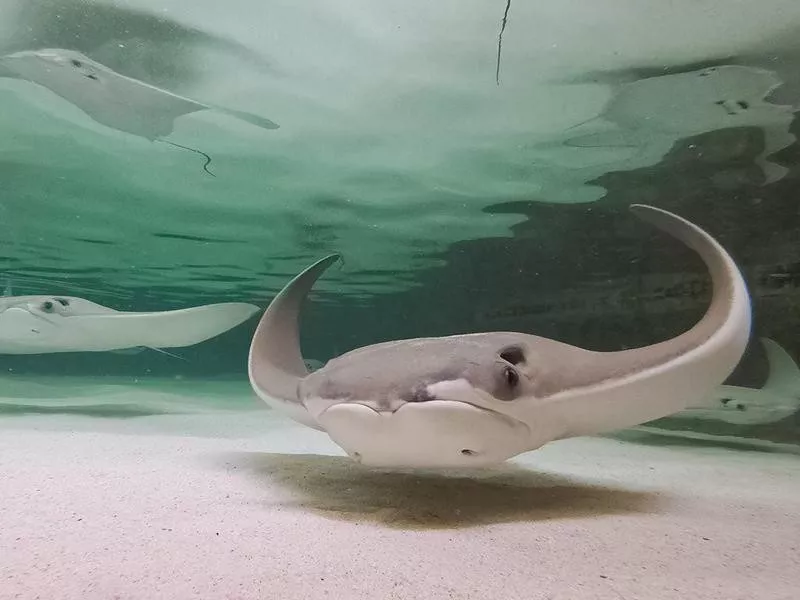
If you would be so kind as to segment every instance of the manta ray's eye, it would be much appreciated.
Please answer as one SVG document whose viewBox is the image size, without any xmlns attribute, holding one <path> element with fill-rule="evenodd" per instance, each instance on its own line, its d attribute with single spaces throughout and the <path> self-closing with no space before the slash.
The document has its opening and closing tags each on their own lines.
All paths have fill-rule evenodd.
<svg viewBox="0 0 800 600">
<path fill-rule="evenodd" d="M 506 382 L 510 388 L 514 388 L 518 385 L 519 381 L 519 376 L 517 372 L 513 368 L 506 366 L 503 371 L 503 375 Z"/>
<path fill-rule="evenodd" d="M 42 310 L 45 312 L 52 312 L 54 308 L 54 304 L 53 302 L 48 300 L 49 301 L 44 301 L 41 306 Z"/>
</svg>

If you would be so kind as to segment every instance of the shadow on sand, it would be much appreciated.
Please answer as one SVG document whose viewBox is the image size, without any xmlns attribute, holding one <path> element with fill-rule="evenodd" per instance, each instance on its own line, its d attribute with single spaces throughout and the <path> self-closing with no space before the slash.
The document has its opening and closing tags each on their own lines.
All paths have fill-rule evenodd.
<svg viewBox="0 0 800 600">
<path fill-rule="evenodd" d="M 624 442 L 659 447 L 671 447 L 717 449 L 724 449 L 742 452 L 753 452 L 783 454 L 795 454 L 800 455 L 800 446 L 796 443 L 774 442 L 761 439 L 707 434 L 703 434 L 687 430 L 673 430 L 641 427 L 636 429 L 625 430 L 602 436 Z"/>
<path fill-rule="evenodd" d="M 344 457 L 310 455 L 237 452 L 214 457 L 218 467 L 241 469 L 271 488 L 279 487 L 290 492 L 290 499 L 280 504 L 312 510 L 327 517 L 356 522 L 369 522 L 389 527 L 418 529 L 459 528 L 502 523 L 564 519 L 656 511 L 667 498 L 658 494 L 603 486 L 529 470 L 511 463 L 493 469 L 483 470 L 438 472 L 373 470 L 359 465 Z"/>
<path fill-rule="evenodd" d="M 7 416 L 56 415 L 67 415 L 109 419 L 124 419 L 169 414 L 173 412 L 135 406 L 131 405 L 109 404 L 61 405 L 47 405 L 8 403 L 0 403 L 0 417 Z"/>
</svg>

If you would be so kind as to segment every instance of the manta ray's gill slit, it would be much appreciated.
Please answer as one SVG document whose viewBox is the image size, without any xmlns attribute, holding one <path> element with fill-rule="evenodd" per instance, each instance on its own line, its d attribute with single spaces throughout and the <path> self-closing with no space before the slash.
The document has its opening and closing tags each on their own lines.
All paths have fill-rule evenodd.
<svg viewBox="0 0 800 600">
<path fill-rule="evenodd" d="M 502 39 L 507 23 L 508 16 L 511 4 L 511 0 L 507 0 L 505 9 L 501 24 L 501 28 L 498 37 L 498 41 L 496 65 L 496 85 L 500 86 L 500 80 L 499 76 L 500 72 L 500 66 L 502 43 Z"/>
<path fill-rule="evenodd" d="M 207 154 L 197 149 L 178 144 L 167 140 L 163 140 L 159 139 L 158 141 L 171 145 L 175 147 L 191 151 L 201 155 L 205 157 L 206 161 L 203 166 L 203 170 L 213 177 L 217 176 L 207 168 L 212 161 L 211 157 Z"/>
</svg>

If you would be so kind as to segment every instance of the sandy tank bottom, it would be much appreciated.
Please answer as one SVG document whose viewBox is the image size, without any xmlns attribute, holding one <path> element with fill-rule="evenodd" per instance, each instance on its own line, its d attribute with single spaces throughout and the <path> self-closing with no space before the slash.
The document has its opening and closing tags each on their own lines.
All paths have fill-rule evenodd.
<svg viewBox="0 0 800 600">
<path fill-rule="evenodd" d="M 37 599 L 340 599 L 619 600 L 795 600 L 800 592 L 800 454 L 769 447 L 748 450 L 623 442 L 606 438 L 583 438 L 554 443 L 493 470 L 442 474 L 373 472 L 352 463 L 325 435 L 295 424 L 259 403 L 245 381 L 149 384 L 56 378 L 7 384 L 0 405 L 0 598 Z"/>
</svg>

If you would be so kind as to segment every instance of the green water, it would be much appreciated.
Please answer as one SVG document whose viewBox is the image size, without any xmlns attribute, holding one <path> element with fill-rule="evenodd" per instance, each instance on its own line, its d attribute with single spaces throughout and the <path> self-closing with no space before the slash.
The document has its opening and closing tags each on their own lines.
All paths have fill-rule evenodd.
<svg viewBox="0 0 800 600">
<path fill-rule="evenodd" d="M 758 335 L 773 338 L 795 358 L 800 357 L 800 270 L 797 111 L 800 104 L 800 4 L 789 0 L 761 3 L 675 2 L 659 7 L 619 0 L 610 3 L 402 2 L 279 2 L 3 0 L 0 4 L 0 55 L 44 48 L 72 49 L 125 76 L 215 106 L 256 114 L 280 125 L 269 131 L 212 109 L 179 117 L 166 140 L 201 151 L 212 159 L 206 173 L 204 156 L 103 125 L 45 86 L 17 77 L 0 78 L 0 268 L 14 294 L 70 294 L 120 310 L 155 311 L 219 302 L 250 302 L 263 307 L 292 276 L 327 253 L 340 252 L 345 261 L 320 279 L 304 317 L 303 342 L 307 357 L 323 361 L 352 348 L 388 339 L 505 329 L 530 332 L 602 351 L 647 344 L 675 335 L 699 319 L 709 300 L 705 270 L 694 255 L 629 216 L 627 205 L 640 201 L 675 211 L 707 229 L 732 253 L 749 282 L 755 318 L 754 342 L 730 382 L 758 388 L 767 375 Z M 217 338 L 180 351 L 183 361 L 159 354 L 82 353 L 0 357 L 5 372 L 28 376 L 243 378 L 255 318 Z M 800 439 L 800 422 L 796 414 L 766 426 L 746 429 L 697 423 L 685 426 L 792 441 Z M 499 57 L 497 40 L 507 11 Z M 135 103 L 110 110 L 135 110 Z"/>
</svg>

